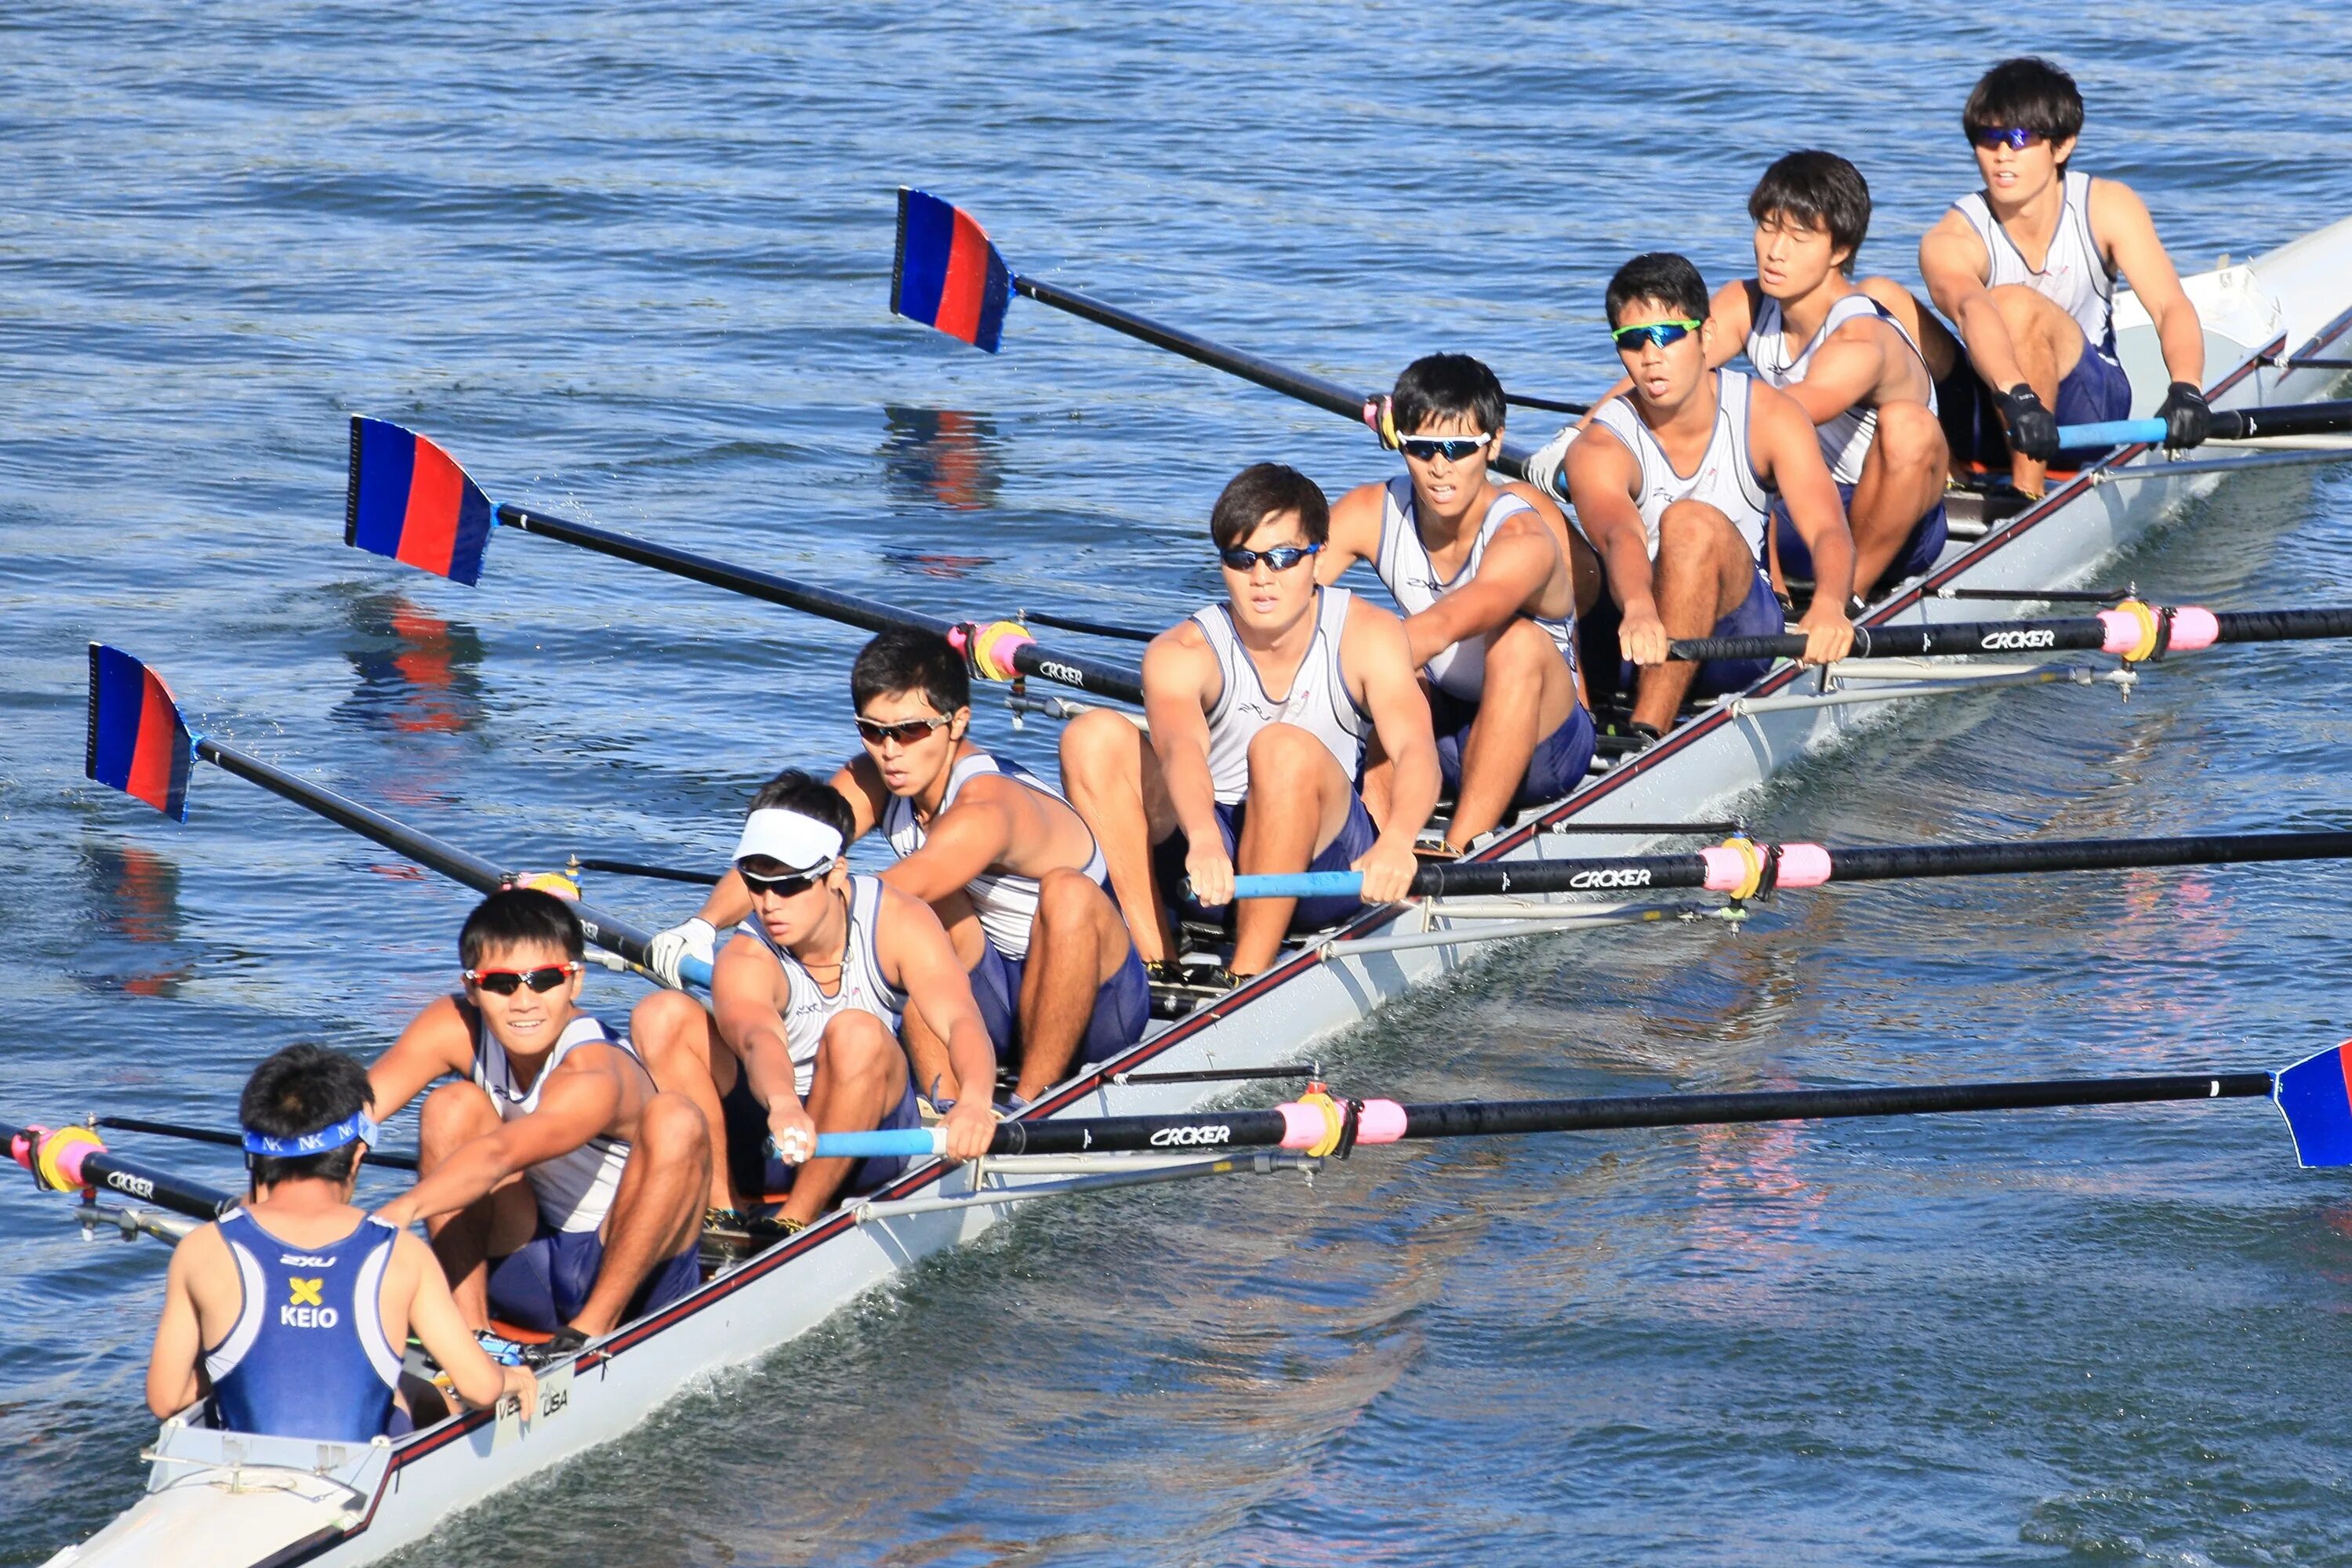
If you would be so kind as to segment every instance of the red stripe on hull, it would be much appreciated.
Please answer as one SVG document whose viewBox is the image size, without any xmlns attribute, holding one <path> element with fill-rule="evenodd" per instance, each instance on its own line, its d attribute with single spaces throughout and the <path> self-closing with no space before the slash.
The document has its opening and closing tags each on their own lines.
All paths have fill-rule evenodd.
<svg viewBox="0 0 2352 1568">
<path fill-rule="evenodd" d="M 974 221 L 960 210 L 955 213 L 952 246 L 944 276 L 936 325 L 939 330 L 968 342 L 976 342 L 986 291 L 988 242 Z"/>
<path fill-rule="evenodd" d="M 415 443 L 410 487 L 396 560 L 446 577 L 449 573 L 463 499 L 464 475 L 442 450 L 420 438 Z"/>
</svg>

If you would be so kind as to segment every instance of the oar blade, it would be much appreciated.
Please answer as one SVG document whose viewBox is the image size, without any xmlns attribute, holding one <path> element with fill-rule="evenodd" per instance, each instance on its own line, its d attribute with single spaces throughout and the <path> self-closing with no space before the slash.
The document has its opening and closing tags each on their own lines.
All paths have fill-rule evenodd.
<svg viewBox="0 0 2352 1568">
<path fill-rule="evenodd" d="M 494 508 L 487 496 L 446 453 L 425 437 L 387 421 L 352 417 L 345 543 L 472 585 L 478 581 L 494 520 Z"/>
<path fill-rule="evenodd" d="M 1013 284 L 1010 269 L 974 218 L 951 204 L 916 189 L 900 187 L 891 310 L 989 353 L 997 353 Z"/>
<path fill-rule="evenodd" d="M 187 790 L 195 742 L 164 681 L 135 658 L 110 646 L 90 644 L 86 773 L 93 781 L 124 792 L 178 821 L 185 821 Z"/>
<path fill-rule="evenodd" d="M 2316 1168 L 2352 1165 L 2352 1040 L 2302 1060 L 2276 1074 L 2273 1099 L 2286 1121 L 2303 1168 Z"/>
</svg>

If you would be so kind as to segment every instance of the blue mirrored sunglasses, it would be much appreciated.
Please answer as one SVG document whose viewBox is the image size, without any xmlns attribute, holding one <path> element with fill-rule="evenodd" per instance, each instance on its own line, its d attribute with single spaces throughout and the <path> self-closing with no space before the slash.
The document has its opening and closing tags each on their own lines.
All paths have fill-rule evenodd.
<svg viewBox="0 0 2352 1568">
<path fill-rule="evenodd" d="M 1398 441 L 1399 449 L 1407 457 L 1424 462 L 1433 461 L 1441 457 L 1455 463 L 1465 461 L 1484 449 L 1492 439 L 1491 436 L 1482 435 L 1475 437 L 1401 437 Z"/>
<path fill-rule="evenodd" d="M 1987 127 L 1971 132 L 1969 139 L 1976 146 L 1989 150 L 2006 146 L 2015 152 L 2045 140 L 2042 133 L 2021 127 L 1995 128 Z"/>
<path fill-rule="evenodd" d="M 1644 323 L 1613 329 L 1611 333 L 1613 343 L 1621 352 L 1636 351 L 1646 343 L 1662 348 L 1678 342 L 1699 329 L 1702 323 L 1695 320 L 1685 319 Z"/>
</svg>

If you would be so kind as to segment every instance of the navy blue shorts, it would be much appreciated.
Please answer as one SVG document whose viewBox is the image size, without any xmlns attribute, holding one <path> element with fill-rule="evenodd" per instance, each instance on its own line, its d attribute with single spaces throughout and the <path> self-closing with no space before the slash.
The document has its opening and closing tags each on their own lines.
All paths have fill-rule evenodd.
<svg viewBox="0 0 2352 1568">
<path fill-rule="evenodd" d="M 721 1100 L 730 1184 L 750 1201 L 789 1193 L 799 1168 L 766 1153 L 769 1128 L 767 1109 L 750 1090 L 747 1073 L 740 1066 L 735 1082 Z M 873 1192 L 899 1175 L 909 1162 L 903 1156 L 875 1156 L 856 1161 L 840 1190 L 841 1196 L 859 1196 Z M 911 1081 L 902 1091 L 899 1101 L 878 1124 L 880 1130 L 907 1130 L 922 1125 Z"/>
<path fill-rule="evenodd" d="M 1903 548 L 1881 580 L 1892 584 L 1928 572 L 1940 555 L 1948 536 L 1944 501 L 1939 498 L 1934 507 L 1916 522 Z M 1796 530 L 1780 496 L 1771 498 L 1770 511 L 1782 573 L 1786 580 L 1813 581 L 1813 567 L 1809 550 Z M 1837 486 L 1843 506 L 1850 512 L 1854 486 L 1840 482 Z M 1876 584 L 1856 583 L 1853 588 L 1867 601 Z"/>
<path fill-rule="evenodd" d="M 1201 907 L 1183 893 L 1188 840 L 1181 828 L 1153 847 L 1154 871 L 1162 890 L 1181 918 L 1231 925 L 1231 906 Z M 1352 798 L 1347 818 L 1334 839 L 1304 868 L 1312 872 L 1346 870 L 1373 846 L 1379 833 L 1360 796 Z M 1352 895 L 1334 895 L 1298 900 L 1288 926 L 1292 931 L 1318 929 L 1343 921 L 1362 911 L 1362 900 Z M 1245 802 L 1231 805 L 1220 803 L 1214 808 L 1227 857 L 1234 857 L 1246 810 Z"/>
<path fill-rule="evenodd" d="M 522 1247 L 493 1262 L 487 1285 L 492 1314 L 504 1322 L 550 1334 L 566 1325 L 583 1309 L 604 1262 L 604 1245 L 596 1230 L 558 1231 L 542 1223 L 535 1237 Z M 623 1314 L 624 1322 L 667 1306 L 700 1284 L 698 1248 L 690 1247 L 651 1270 Z"/>
<path fill-rule="evenodd" d="M 1997 472 L 2007 472 L 2012 458 L 1999 412 L 1999 400 L 1962 355 L 1945 380 L 1937 384 L 1939 416 L 1955 458 L 1976 462 Z M 2053 412 L 2060 426 L 2116 421 L 2129 417 L 2133 389 L 2122 366 L 2100 348 L 2086 342 L 2082 357 L 2059 385 Z M 2053 467 L 2074 469 L 2105 455 L 2105 448 L 2061 452 Z"/>
<path fill-rule="evenodd" d="M 1576 705 L 1570 715 L 1536 747 L 1514 803 L 1515 806 L 1545 804 L 1563 797 L 1583 783 L 1596 744 L 1592 717 L 1581 705 Z M 1470 728 L 1478 714 L 1478 705 L 1433 689 L 1429 697 L 1443 779 L 1446 789 L 1458 796 L 1461 785 L 1461 761 Z"/>
<path fill-rule="evenodd" d="M 1110 979 L 1099 984 L 1089 1020 L 1079 1044 L 1076 1061 L 1090 1065 L 1109 1059 L 1139 1041 L 1150 1021 L 1151 997 L 1143 964 L 1130 942 L 1125 962 Z M 1005 955 L 991 942 L 983 942 L 983 957 L 970 973 L 973 994 L 1002 1065 L 1017 1060 L 1020 1048 L 1019 1001 L 1027 960 Z"/>
</svg>

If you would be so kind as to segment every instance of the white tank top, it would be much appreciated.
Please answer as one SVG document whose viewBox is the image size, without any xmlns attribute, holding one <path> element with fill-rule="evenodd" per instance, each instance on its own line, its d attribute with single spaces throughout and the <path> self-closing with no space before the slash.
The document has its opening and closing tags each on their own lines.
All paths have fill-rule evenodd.
<svg viewBox="0 0 2352 1568">
<path fill-rule="evenodd" d="M 1410 476 L 1398 476 L 1386 483 L 1375 571 L 1407 616 L 1420 613 L 1475 577 L 1486 546 L 1503 522 L 1513 516 L 1537 510 L 1529 502 L 1507 491 L 1498 491 L 1481 521 L 1466 560 L 1454 579 L 1442 582 L 1418 531 L 1416 505 Z M 1484 689 L 1484 639 L 1468 639 L 1443 648 L 1423 667 L 1429 680 L 1441 690 L 1466 701 L 1477 701 Z M 1576 637 L 1572 612 L 1567 619 L 1531 618 L 1553 638 L 1572 672 L 1576 664 Z"/>
<path fill-rule="evenodd" d="M 1916 357 L 1919 351 L 1897 319 L 1867 296 L 1855 292 L 1833 303 L 1822 327 L 1800 352 L 1791 358 L 1780 301 L 1765 297 L 1756 314 L 1744 349 L 1759 380 L 1779 390 L 1805 379 L 1813 356 L 1833 332 L 1851 321 L 1875 316 L 1890 323 Z M 1817 426 L 1817 439 L 1835 480 L 1846 485 L 1859 484 L 1864 462 L 1874 436 L 1877 423 L 1875 405 L 1857 405 Z M 1927 404 L 1929 413 L 1938 412 L 1931 378 Z"/>
<path fill-rule="evenodd" d="M 599 1136 L 572 1151 L 525 1169 L 544 1224 L 566 1233 L 598 1230 L 611 1207 L 631 1147 L 625 1142 Z M 582 1042 L 601 1041 L 614 1045 L 635 1062 L 635 1050 L 597 1018 L 583 1013 L 566 1026 L 527 1093 L 518 1091 L 510 1060 L 485 1022 L 478 1019 L 472 1080 L 488 1094 L 502 1121 L 511 1121 L 536 1111 L 543 1088 L 570 1052 Z"/>
<path fill-rule="evenodd" d="M 885 981 L 876 942 L 876 928 L 884 886 L 876 876 L 859 874 L 850 877 L 848 923 L 838 987 L 828 994 L 796 957 L 773 941 L 756 914 L 737 928 L 765 946 L 779 961 L 788 984 L 788 999 L 782 1013 L 787 1045 L 794 1067 L 795 1093 L 804 1100 L 813 1087 L 816 1057 L 824 1028 L 834 1016 L 847 1010 L 861 1010 L 878 1017 L 896 1037 L 906 1003 L 905 993 Z"/>
<path fill-rule="evenodd" d="M 1273 722 L 1285 722 L 1307 731 L 1325 745 L 1351 783 L 1358 775 L 1362 759 L 1364 718 L 1349 692 L 1341 667 L 1341 641 L 1352 595 L 1346 588 L 1318 588 L 1314 637 L 1282 700 L 1267 696 L 1255 667 L 1240 643 L 1226 605 L 1220 604 L 1195 612 L 1192 618 L 1202 629 L 1221 667 L 1222 690 L 1207 717 L 1210 734 L 1208 758 L 1215 800 L 1222 805 L 1239 805 L 1248 791 L 1247 748 L 1258 731 Z"/>
<path fill-rule="evenodd" d="M 1039 885 L 1034 878 L 991 869 L 975 876 L 965 888 L 984 933 L 998 951 L 1013 959 L 1025 958 L 1038 903 Z M 1066 797 L 1024 767 L 977 750 L 953 764 L 938 816 L 950 810 L 966 781 L 981 774 L 1000 774 L 1066 805 Z M 928 837 L 909 799 L 893 796 L 884 807 L 881 828 L 894 853 L 903 858 L 919 849 Z M 1107 861 L 1089 834 L 1090 856 L 1082 872 L 1099 885 L 1108 886 Z"/>
<path fill-rule="evenodd" d="M 2112 359 L 2116 347 L 2112 314 L 2115 278 L 2092 233 L 2088 213 L 2092 176 L 2070 171 L 2063 175 L 2061 216 L 2042 269 L 2032 268 L 1993 215 L 1982 192 L 1969 194 L 1954 204 L 1985 245 L 1990 259 L 1986 287 L 2024 283 L 2057 304 L 2079 323 L 2087 341 Z"/>
<path fill-rule="evenodd" d="M 1649 554 L 1656 559 L 1662 514 L 1676 500 L 1692 500 L 1714 506 L 1727 516 L 1760 562 L 1763 558 L 1769 497 L 1750 461 L 1748 433 L 1750 378 L 1741 372 L 1717 370 L 1717 405 L 1715 430 L 1696 470 L 1687 478 L 1676 470 L 1626 395 L 1612 398 L 1596 409 L 1592 421 L 1607 428 L 1636 456 L 1641 472 L 1640 510 L 1645 525 Z"/>
</svg>

